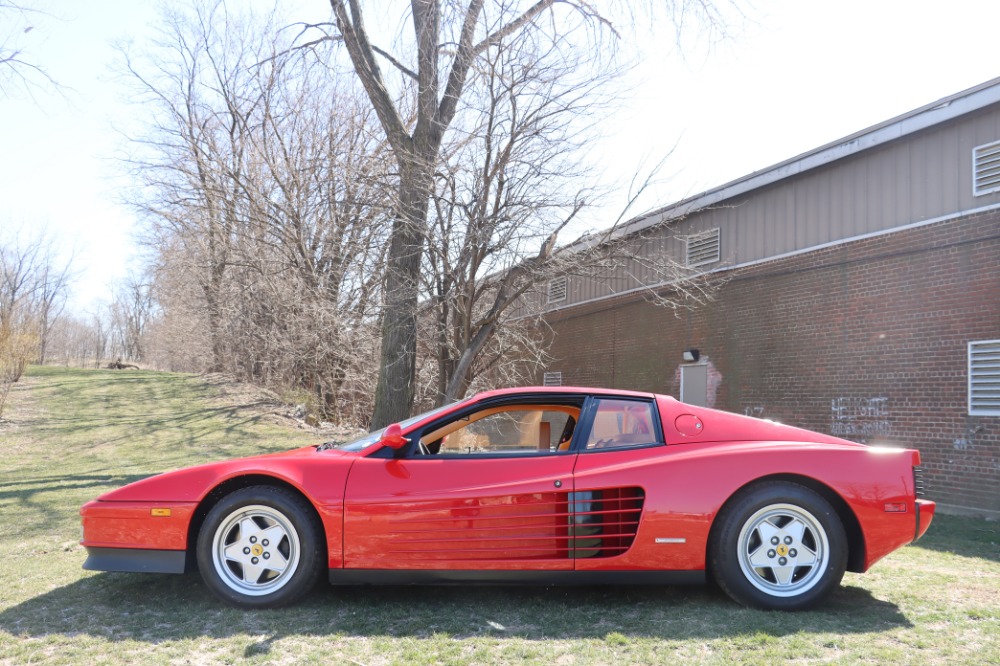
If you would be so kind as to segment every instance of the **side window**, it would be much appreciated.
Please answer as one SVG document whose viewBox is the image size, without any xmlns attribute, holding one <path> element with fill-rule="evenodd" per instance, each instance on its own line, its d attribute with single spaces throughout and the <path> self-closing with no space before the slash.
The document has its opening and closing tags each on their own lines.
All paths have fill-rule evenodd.
<svg viewBox="0 0 1000 666">
<path fill-rule="evenodd" d="M 592 428 L 585 449 L 596 449 L 622 447 L 660 443 L 657 429 L 655 425 L 653 405 L 648 402 L 635 400 L 599 399 L 595 414 Z"/>
<path fill-rule="evenodd" d="M 487 409 L 435 427 L 421 436 L 421 452 L 425 455 L 443 455 L 508 454 L 517 455 L 549 453 L 568 449 L 570 439 L 579 416 L 579 407 L 544 405 L 535 406 L 513 405 Z"/>
</svg>

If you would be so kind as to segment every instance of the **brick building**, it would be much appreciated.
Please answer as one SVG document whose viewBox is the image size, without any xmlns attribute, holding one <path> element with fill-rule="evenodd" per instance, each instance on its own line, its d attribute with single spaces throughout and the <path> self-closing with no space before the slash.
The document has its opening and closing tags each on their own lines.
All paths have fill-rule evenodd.
<svg viewBox="0 0 1000 666">
<path fill-rule="evenodd" d="M 689 402 L 771 419 L 869 443 L 914 446 L 922 450 L 929 496 L 951 509 L 1000 517 L 1000 79 L 996 79 L 630 222 L 622 233 L 635 238 L 633 254 L 661 253 L 727 280 L 708 305 L 676 313 L 650 302 L 650 288 L 669 291 L 670 284 L 650 284 L 641 260 L 600 278 L 564 277 L 554 280 L 538 298 L 554 335 L 544 381 L 667 392 Z"/>
</svg>

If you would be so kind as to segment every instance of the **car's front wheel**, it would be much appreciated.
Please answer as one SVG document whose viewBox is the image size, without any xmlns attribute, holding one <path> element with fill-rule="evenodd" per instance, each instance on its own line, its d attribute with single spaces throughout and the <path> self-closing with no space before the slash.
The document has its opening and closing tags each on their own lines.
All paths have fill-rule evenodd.
<svg viewBox="0 0 1000 666">
<path fill-rule="evenodd" d="M 222 499 L 207 515 L 198 536 L 197 555 L 199 570 L 207 586 L 216 596 L 233 605 L 250 608 L 272 608 L 294 602 L 313 587 L 323 568 L 324 551 L 321 526 L 311 507 L 302 497 L 288 490 L 270 486 L 254 486 L 235 491 Z"/>
<path fill-rule="evenodd" d="M 840 583 L 846 567 L 847 555 L 846 533 L 841 520 L 829 502 L 813 490 L 794 483 L 775 481 L 752 486 L 734 498 L 719 514 L 709 547 L 710 567 L 718 584 L 730 597 L 747 606 L 776 610 L 797 610 L 812 607 L 821 601 Z"/>
</svg>

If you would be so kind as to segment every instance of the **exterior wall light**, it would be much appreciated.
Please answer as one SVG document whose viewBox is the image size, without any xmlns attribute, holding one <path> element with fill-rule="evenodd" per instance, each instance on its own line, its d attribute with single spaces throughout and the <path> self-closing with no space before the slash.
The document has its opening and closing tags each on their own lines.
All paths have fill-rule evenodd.
<svg viewBox="0 0 1000 666">
<path fill-rule="evenodd" d="M 688 362 L 697 362 L 700 357 L 700 353 L 698 349 L 693 348 L 683 351 L 682 356 L 683 361 Z"/>
</svg>

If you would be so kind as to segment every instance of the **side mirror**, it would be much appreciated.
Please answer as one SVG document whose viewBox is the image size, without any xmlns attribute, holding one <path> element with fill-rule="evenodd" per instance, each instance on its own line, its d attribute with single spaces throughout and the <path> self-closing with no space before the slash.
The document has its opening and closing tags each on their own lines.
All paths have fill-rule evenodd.
<svg viewBox="0 0 1000 666">
<path fill-rule="evenodd" d="M 383 433 L 380 441 L 384 445 L 394 450 L 398 451 L 410 442 L 410 440 L 402 436 L 401 427 L 397 422 L 388 426 Z"/>
</svg>

